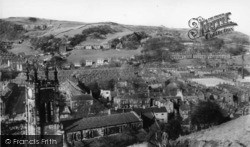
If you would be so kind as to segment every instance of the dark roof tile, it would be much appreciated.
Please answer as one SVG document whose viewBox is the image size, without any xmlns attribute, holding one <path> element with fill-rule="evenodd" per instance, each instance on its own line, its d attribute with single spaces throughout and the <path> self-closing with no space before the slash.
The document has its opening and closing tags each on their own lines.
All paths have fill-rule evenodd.
<svg viewBox="0 0 250 147">
<path fill-rule="evenodd" d="M 83 130 L 91 129 L 95 128 L 99 128 L 107 126 L 113 126 L 123 124 L 138 122 L 140 122 L 142 121 L 137 114 L 133 112 L 130 112 L 128 113 L 114 114 L 105 116 L 97 117 L 82 118 L 82 119 L 75 122 L 65 128 L 65 131 L 68 132 L 73 132 Z"/>
</svg>

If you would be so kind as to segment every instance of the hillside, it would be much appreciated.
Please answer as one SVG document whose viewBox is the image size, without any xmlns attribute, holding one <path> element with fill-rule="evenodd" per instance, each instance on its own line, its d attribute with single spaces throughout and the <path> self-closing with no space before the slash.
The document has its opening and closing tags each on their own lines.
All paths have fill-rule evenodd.
<svg viewBox="0 0 250 147">
<path fill-rule="evenodd" d="M 4 21 L 12 23 L 12 24 L 21 25 L 26 29 L 27 29 L 26 35 L 30 35 L 40 31 L 40 35 L 38 32 L 36 37 L 42 36 L 45 35 L 49 35 L 51 34 L 56 36 L 57 37 L 62 37 L 67 36 L 71 37 L 77 34 L 79 34 L 84 30 L 88 28 L 96 26 L 107 25 L 111 27 L 113 29 L 118 31 L 114 34 L 114 36 L 123 36 L 128 33 L 135 32 L 139 32 L 143 31 L 152 36 L 159 34 L 167 34 L 167 33 L 176 35 L 176 33 L 179 33 L 181 38 L 184 40 L 190 40 L 187 36 L 188 28 L 179 29 L 177 28 L 168 28 L 164 26 L 140 26 L 119 24 L 112 22 L 107 22 L 89 23 L 79 22 L 67 21 L 53 20 L 36 18 L 20 17 L 12 17 L 4 19 L 3 18 Z M 234 37 L 246 38 L 249 39 L 249 36 L 244 34 L 236 31 L 229 34 L 221 35 L 220 38 L 223 38 L 227 40 L 230 40 Z M 33 27 L 39 26 L 43 26 L 41 25 L 46 25 L 46 29 L 43 29 L 35 28 Z M 111 35 L 107 38 L 113 37 L 113 35 Z"/>
<path fill-rule="evenodd" d="M 76 44 L 81 46 L 92 45 L 103 45 L 108 43 L 113 42 L 117 39 L 123 39 L 123 44 L 125 41 L 126 48 L 130 51 L 119 51 L 115 50 L 109 51 L 96 51 L 74 50 L 69 58 L 71 62 L 79 61 L 80 57 L 89 58 L 98 58 L 101 56 L 108 58 L 115 56 L 116 57 L 130 57 L 137 54 L 140 54 L 140 50 L 129 50 L 137 48 L 140 44 L 140 40 L 135 40 L 138 42 L 134 42 L 134 38 L 139 37 L 134 32 L 145 32 L 149 36 L 153 37 L 158 36 L 163 36 L 180 37 L 184 41 L 191 41 L 187 36 L 189 29 L 187 28 L 180 29 L 176 28 L 168 28 L 164 26 L 140 26 L 119 24 L 112 22 L 107 22 L 89 23 L 68 21 L 54 20 L 45 19 L 29 17 L 12 17 L 10 18 L 2 19 L 0 24 L 1 32 L 0 39 L 14 41 L 15 43 L 11 52 L 16 53 L 24 52 L 28 55 L 32 55 L 40 52 L 38 50 L 34 51 L 34 47 L 30 43 L 30 38 L 34 38 L 47 36 L 52 35 L 65 41 L 65 43 L 69 41 L 73 36 L 82 34 L 83 30 L 85 32 L 94 28 L 102 27 L 104 26 L 109 28 L 113 31 L 106 34 L 91 33 L 86 35 L 84 40 L 76 43 Z M 225 34 L 218 37 L 221 38 L 225 41 L 226 47 L 230 48 L 236 48 L 236 44 L 233 40 L 233 38 L 244 38 L 245 40 L 249 40 L 249 36 L 239 32 L 233 32 L 230 34 Z M 24 43 L 18 44 L 19 39 L 24 39 Z M 243 47 L 250 50 L 249 44 Z M 132 38 L 132 41 L 128 40 Z M 134 43 L 136 46 L 134 47 Z"/>
<path fill-rule="evenodd" d="M 178 145 L 176 146 L 180 146 L 185 144 L 189 146 L 196 147 L 214 146 L 223 147 L 249 147 L 250 145 L 250 115 L 246 115 L 248 116 L 243 116 L 239 118 L 217 126 L 204 130 L 185 136 L 180 137 L 177 141 Z"/>
</svg>

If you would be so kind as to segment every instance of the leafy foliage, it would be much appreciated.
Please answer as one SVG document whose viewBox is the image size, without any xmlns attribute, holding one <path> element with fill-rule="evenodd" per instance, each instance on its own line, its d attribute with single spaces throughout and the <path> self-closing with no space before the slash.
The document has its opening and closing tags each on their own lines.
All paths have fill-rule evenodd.
<svg viewBox="0 0 250 147">
<path fill-rule="evenodd" d="M 228 49 L 228 52 L 233 55 L 235 56 L 245 54 L 247 52 L 247 48 L 246 50 L 243 46 L 239 45 L 235 45 L 237 46 L 234 48 L 232 48 L 232 47 Z"/>
<path fill-rule="evenodd" d="M 114 33 L 116 31 L 114 30 L 109 26 L 107 25 L 101 25 L 103 26 L 98 26 L 89 28 L 82 31 L 82 34 L 85 35 L 89 35 L 93 33 L 98 33 L 102 35 L 106 35 L 110 33 Z"/>
<path fill-rule="evenodd" d="M 144 47 L 144 51 L 145 51 L 160 50 L 160 51 L 168 49 L 166 50 L 169 50 L 171 52 L 180 52 L 184 50 L 184 45 L 179 42 L 181 41 L 177 38 L 169 37 L 159 37 L 155 38 L 152 38 L 148 40 L 147 41 Z"/>
<path fill-rule="evenodd" d="M 225 43 L 223 39 L 215 38 L 211 38 L 213 39 L 203 39 L 202 42 L 204 45 L 204 52 L 219 52 L 221 50 Z"/>
<path fill-rule="evenodd" d="M 182 134 L 182 130 L 181 121 L 178 119 L 172 119 L 167 123 L 169 124 L 164 125 L 163 130 L 168 133 L 169 140 L 170 139 L 174 140 L 176 139 Z"/>
<path fill-rule="evenodd" d="M 181 41 L 177 38 L 169 37 L 158 37 L 156 38 L 152 38 L 148 40 L 147 40 L 142 51 L 144 54 L 145 55 L 141 56 L 142 59 L 147 62 L 156 61 L 172 61 L 170 54 L 170 52 L 180 52 L 184 50 L 184 45 L 179 42 Z"/>
<path fill-rule="evenodd" d="M 33 17 L 29 17 L 28 20 L 32 22 L 36 22 L 37 20 L 37 18 Z"/>
<path fill-rule="evenodd" d="M 25 32 L 24 27 L 23 29 L 22 25 L 15 24 L 10 22 L 6 21 L 0 19 L 0 36 L 1 40 L 3 38 L 10 40 L 14 40 L 20 38 Z"/>
<path fill-rule="evenodd" d="M 101 25 L 103 26 L 99 26 L 93 27 L 83 30 L 81 34 L 76 34 L 74 37 L 70 38 L 69 37 L 70 45 L 75 46 L 86 40 L 88 36 L 91 36 L 93 38 L 100 39 L 104 39 L 106 34 L 117 32 L 110 27 L 111 26 L 105 25 Z"/>
<path fill-rule="evenodd" d="M 198 129 L 204 129 L 214 125 L 218 125 L 224 122 L 225 118 L 223 115 L 222 110 L 218 104 L 214 102 L 210 101 L 202 101 L 198 103 L 198 104 L 195 108 L 191 115 L 191 122 L 193 126 L 197 126 Z"/>
<path fill-rule="evenodd" d="M 75 46 L 81 43 L 81 42 L 86 40 L 86 35 L 81 34 L 78 34 L 74 35 L 74 37 L 70 38 L 69 37 L 70 45 Z"/>
<path fill-rule="evenodd" d="M 62 44 L 62 39 L 60 38 L 56 38 L 52 35 L 48 36 L 46 36 L 38 38 L 32 38 L 30 42 L 31 42 L 31 43 L 35 48 L 36 49 L 40 49 L 45 52 L 51 52 L 56 53 L 54 52 L 59 52 L 59 48 Z"/>
<path fill-rule="evenodd" d="M 22 133 L 23 130 L 24 132 L 24 128 L 21 126 L 24 126 L 26 124 L 25 120 L 21 120 L 19 121 L 10 122 L 2 121 L 1 124 L 1 134 L 4 135 L 21 135 Z"/>
<path fill-rule="evenodd" d="M 20 72 L 16 71 L 8 70 L 2 70 L 1 73 L 2 73 L 0 81 L 8 80 L 15 79 L 18 75 Z"/>
<path fill-rule="evenodd" d="M 96 99 L 100 98 L 100 93 L 101 91 L 99 86 L 97 82 L 93 82 L 95 83 L 90 83 L 88 86 L 91 91 L 94 98 Z"/>
<path fill-rule="evenodd" d="M 60 68 L 65 64 L 68 63 L 67 60 L 67 59 L 59 57 L 60 56 L 53 56 L 49 62 L 47 63 L 49 67 L 53 67 L 56 66 Z"/>
<path fill-rule="evenodd" d="M 115 49 L 120 42 L 122 44 L 122 48 L 132 50 L 137 49 L 141 44 L 141 40 L 146 38 L 149 37 L 146 33 L 142 31 L 143 32 L 135 32 L 131 34 L 126 35 L 119 39 L 118 38 L 112 39 L 109 43 L 111 46 L 111 48 Z"/>
</svg>

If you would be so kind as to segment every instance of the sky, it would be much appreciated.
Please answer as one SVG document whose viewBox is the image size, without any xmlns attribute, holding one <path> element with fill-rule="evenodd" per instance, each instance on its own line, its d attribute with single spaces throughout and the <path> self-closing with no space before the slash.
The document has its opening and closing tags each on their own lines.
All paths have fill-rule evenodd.
<svg viewBox="0 0 250 147">
<path fill-rule="evenodd" d="M 139 25 L 158 26 L 162 25 L 171 28 L 189 28 L 188 21 L 192 18 L 199 17 L 208 18 L 223 13 L 231 12 L 232 14 L 230 17 L 232 21 L 238 24 L 235 28 L 235 30 L 250 35 L 250 7 L 250 0 L 0 0 L 0 18 L 15 17 L 35 17 L 62 20 L 89 22 L 103 22 L 110 21 L 123 24 Z"/>
</svg>

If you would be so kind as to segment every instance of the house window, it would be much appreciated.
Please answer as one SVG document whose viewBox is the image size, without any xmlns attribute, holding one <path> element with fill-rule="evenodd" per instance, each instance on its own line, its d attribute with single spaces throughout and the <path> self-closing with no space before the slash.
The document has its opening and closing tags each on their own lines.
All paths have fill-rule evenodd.
<svg viewBox="0 0 250 147">
<path fill-rule="evenodd" d="M 76 135 L 76 141 L 81 141 L 81 132 L 79 131 L 75 133 Z"/>
<path fill-rule="evenodd" d="M 88 131 L 84 130 L 82 132 L 82 139 L 86 139 L 87 137 L 87 135 Z"/>
<path fill-rule="evenodd" d="M 70 144 L 72 142 L 73 138 L 73 137 L 72 133 L 67 133 L 67 140 Z"/>
</svg>

